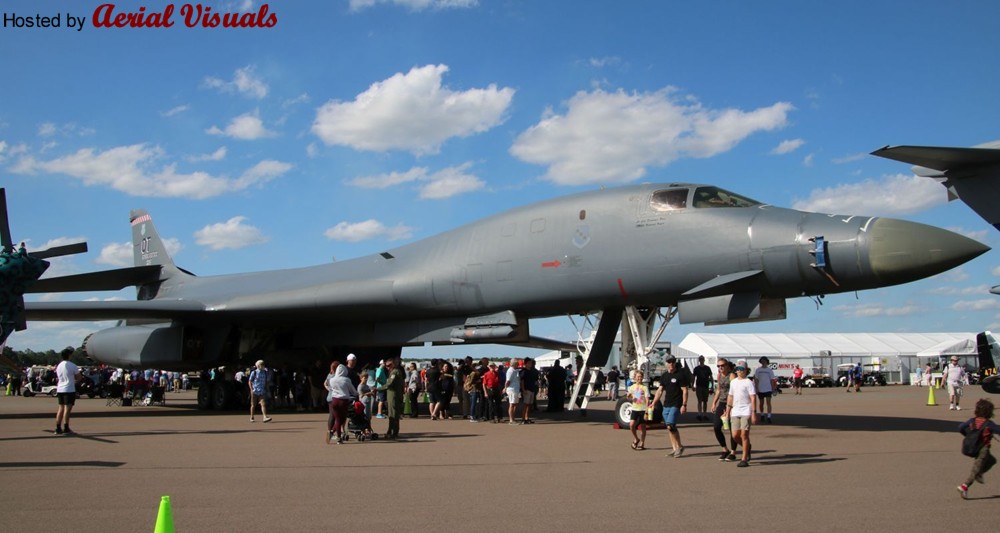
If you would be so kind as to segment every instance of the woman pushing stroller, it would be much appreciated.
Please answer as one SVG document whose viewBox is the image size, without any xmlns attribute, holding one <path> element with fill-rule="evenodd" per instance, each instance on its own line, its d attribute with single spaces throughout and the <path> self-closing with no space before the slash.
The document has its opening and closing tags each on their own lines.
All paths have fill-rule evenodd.
<svg viewBox="0 0 1000 533">
<path fill-rule="evenodd" d="M 330 373 L 325 381 L 324 386 L 328 392 L 327 399 L 329 403 L 328 429 L 325 436 L 325 441 L 328 445 L 334 438 L 338 444 L 343 444 L 343 434 L 347 419 L 348 408 L 353 408 L 354 399 L 358 397 L 358 391 L 349 378 L 347 366 L 342 366 L 338 361 L 333 361 L 330 367 Z"/>
</svg>

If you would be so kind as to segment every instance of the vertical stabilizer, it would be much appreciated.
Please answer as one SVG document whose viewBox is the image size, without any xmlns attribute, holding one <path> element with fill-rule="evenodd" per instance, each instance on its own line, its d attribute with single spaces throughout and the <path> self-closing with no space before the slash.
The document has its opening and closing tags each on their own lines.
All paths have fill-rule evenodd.
<svg viewBox="0 0 1000 533">
<path fill-rule="evenodd" d="M 134 261 L 134 266 L 165 265 L 174 265 L 153 223 L 150 215 L 144 209 L 135 209 L 130 212 L 130 220 L 132 228 L 132 238 Z"/>
<path fill-rule="evenodd" d="M 185 276 L 189 274 L 175 266 L 148 213 L 141 209 L 135 209 L 130 212 L 134 263 L 135 266 L 161 266 L 160 272 L 157 280 L 136 285 L 138 300 L 147 300 L 155 298 L 164 284 L 170 284 L 170 280 L 179 276 Z"/>
</svg>

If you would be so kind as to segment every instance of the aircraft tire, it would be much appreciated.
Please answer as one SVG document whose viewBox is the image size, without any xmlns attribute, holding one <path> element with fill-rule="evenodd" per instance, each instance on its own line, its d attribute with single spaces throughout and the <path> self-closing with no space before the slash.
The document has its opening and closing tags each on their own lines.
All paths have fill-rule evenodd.
<svg viewBox="0 0 1000 533">
<path fill-rule="evenodd" d="M 631 403 L 627 398 L 619 398 L 616 404 L 614 414 L 615 412 L 615 419 L 621 429 L 627 429 L 631 420 L 631 414 L 632 410 Z"/>
<path fill-rule="evenodd" d="M 982 389 L 986 392 L 990 394 L 1000 394 L 1000 379 L 995 376 L 991 376 L 983 380 L 981 384 Z"/>
<path fill-rule="evenodd" d="M 213 383 L 207 380 L 203 380 L 199 385 L 197 393 L 197 405 L 199 410 L 208 410 L 212 408 L 212 401 L 211 403 L 213 388 Z"/>
<path fill-rule="evenodd" d="M 228 409 L 232 405 L 235 394 L 235 389 L 233 383 L 226 381 L 217 384 L 216 382 L 212 397 L 212 405 L 213 409 L 220 410 Z"/>
</svg>

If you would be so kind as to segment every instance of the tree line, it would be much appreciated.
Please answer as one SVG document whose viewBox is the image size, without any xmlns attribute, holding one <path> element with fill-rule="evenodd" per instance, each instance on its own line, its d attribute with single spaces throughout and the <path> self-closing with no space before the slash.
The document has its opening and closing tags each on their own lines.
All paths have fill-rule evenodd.
<svg viewBox="0 0 1000 533">
<path fill-rule="evenodd" d="M 2 355 L 19 367 L 37 366 L 53 366 L 62 361 L 61 354 L 61 350 L 34 351 L 30 349 L 22 350 L 15 350 L 8 346 L 3 348 Z M 88 366 L 94 363 L 87 359 L 84 354 L 82 347 L 66 347 L 74 350 L 74 353 L 70 360 L 76 364 L 82 366 Z"/>
</svg>

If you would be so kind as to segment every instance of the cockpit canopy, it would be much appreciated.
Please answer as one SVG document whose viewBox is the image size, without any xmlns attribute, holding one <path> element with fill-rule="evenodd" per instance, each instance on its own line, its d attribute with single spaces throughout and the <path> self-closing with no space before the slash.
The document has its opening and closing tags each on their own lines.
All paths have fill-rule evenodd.
<svg viewBox="0 0 1000 533">
<path fill-rule="evenodd" d="M 685 209 L 689 206 L 696 208 L 733 208 L 758 206 L 763 204 L 757 201 L 714 186 L 698 186 L 694 187 L 679 187 L 660 190 L 653 193 L 651 199 L 651 207 L 656 211 L 675 211 Z"/>
</svg>

